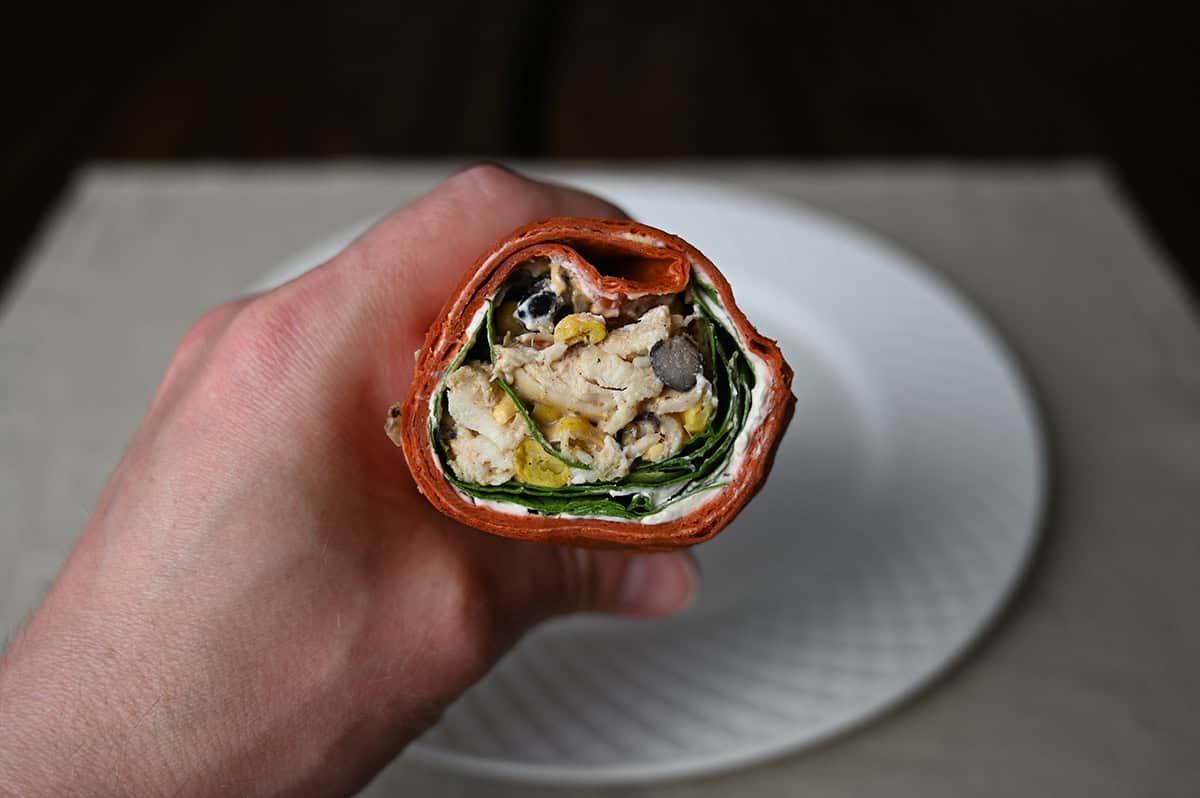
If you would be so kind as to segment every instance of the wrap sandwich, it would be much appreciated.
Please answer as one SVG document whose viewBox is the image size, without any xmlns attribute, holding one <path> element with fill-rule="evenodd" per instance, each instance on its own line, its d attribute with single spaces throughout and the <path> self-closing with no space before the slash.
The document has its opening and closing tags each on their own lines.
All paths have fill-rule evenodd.
<svg viewBox="0 0 1200 798">
<path fill-rule="evenodd" d="M 404 402 L 389 409 L 385 431 L 402 449 L 419 491 L 443 514 L 482 531 L 519 539 L 598 547 L 664 549 L 691 545 L 711 538 L 730 522 L 761 485 L 792 408 L 791 372 L 774 341 L 759 335 L 737 306 L 727 280 L 698 250 L 676 236 L 630 221 L 556 218 L 519 228 L 480 257 L 451 295 L 418 351 L 414 376 Z"/>
</svg>

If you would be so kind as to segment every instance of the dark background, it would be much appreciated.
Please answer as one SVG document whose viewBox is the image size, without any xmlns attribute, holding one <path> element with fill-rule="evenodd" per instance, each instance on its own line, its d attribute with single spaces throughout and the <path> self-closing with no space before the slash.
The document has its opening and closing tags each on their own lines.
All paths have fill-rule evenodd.
<svg viewBox="0 0 1200 798">
<path fill-rule="evenodd" d="M 1200 96 L 1194 32 L 1166 2 L 1024 0 L 930 4 L 826 0 L 820 3 L 584 2 L 397 3 L 380 0 L 300 4 L 213 0 L 132 7 L 48 5 L 26 20 L 8 19 L 0 91 L 6 118 L 0 128 L 0 293 L 44 213 L 76 167 L 91 159 L 230 159 L 461 156 L 616 157 L 620 158 L 707 157 L 1050 159 L 1073 156 L 1104 157 L 1193 291 L 1200 289 L 1200 226 L 1196 223 L 1200 130 L 1191 119 Z"/>
</svg>

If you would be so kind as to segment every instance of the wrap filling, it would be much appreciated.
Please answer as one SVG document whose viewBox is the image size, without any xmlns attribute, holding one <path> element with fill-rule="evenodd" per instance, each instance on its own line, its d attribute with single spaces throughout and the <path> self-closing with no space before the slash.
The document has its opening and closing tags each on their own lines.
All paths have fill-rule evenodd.
<svg viewBox="0 0 1200 798">
<path fill-rule="evenodd" d="M 693 276 L 681 293 L 624 298 L 591 297 L 553 257 L 533 257 L 515 270 L 492 299 L 471 336 L 471 341 L 446 372 L 431 406 L 430 431 L 447 479 L 464 495 L 514 505 L 532 513 L 641 519 L 687 497 L 726 485 L 734 465 L 734 441 L 748 420 L 755 375 L 712 288 Z"/>
</svg>

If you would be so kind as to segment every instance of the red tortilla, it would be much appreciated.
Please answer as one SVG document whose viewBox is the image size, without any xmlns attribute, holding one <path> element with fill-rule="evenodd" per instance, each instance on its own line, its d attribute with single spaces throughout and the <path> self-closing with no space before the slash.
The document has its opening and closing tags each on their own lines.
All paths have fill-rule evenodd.
<svg viewBox="0 0 1200 798">
<path fill-rule="evenodd" d="M 440 512 L 464 524 L 493 534 L 524 540 L 595 547 L 660 550 L 688 546 L 710 539 L 730 522 L 764 482 L 774 450 L 790 416 L 794 401 L 790 388 L 792 372 L 774 341 L 759 334 L 737 306 L 728 282 L 703 254 L 680 238 L 648 226 L 629 221 L 553 218 L 519 228 L 490 249 L 468 270 L 427 333 L 399 419 L 403 452 L 419 490 Z M 619 302 L 645 295 L 674 294 L 686 289 L 693 269 L 717 291 L 724 308 L 736 326 L 743 347 L 766 364 L 768 378 L 760 424 L 750 438 L 744 457 L 728 486 L 700 494 L 708 499 L 673 520 L 656 523 L 600 518 L 567 518 L 530 514 L 514 506 L 518 513 L 507 513 L 476 505 L 471 497 L 460 494 L 445 477 L 429 427 L 430 403 L 445 371 L 470 341 L 468 326 L 488 300 L 496 294 L 511 273 L 532 257 L 552 253 L 569 261 L 568 268 L 595 302 Z"/>
</svg>

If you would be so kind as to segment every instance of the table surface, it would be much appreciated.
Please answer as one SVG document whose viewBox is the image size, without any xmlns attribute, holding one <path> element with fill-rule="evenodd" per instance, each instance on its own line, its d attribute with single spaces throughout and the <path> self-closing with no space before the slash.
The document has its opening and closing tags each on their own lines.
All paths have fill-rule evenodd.
<svg viewBox="0 0 1200 798">
<path fill-rule="evenodd" d="M 640 168 L 775 192 L 851 220 L 913 253 L 974 303 L 1005 338 L 1026 370 L 1044 415 L 1052 457 L 1052 492 L 1041 549 L 1025 584 L 1000 624 L 961 664 L 918 697 L 872 725 L 811 751 L 704 780 L 617 790 L 570 790 L 571 795 L 689 796 L 802 794 L 828 796 L 1181 795 L 1200 784 L 1200 388 L 1200 329 L 1169 269 L 1134 222 L 1104 169 L 1089 163 L 896 167 L 879 164 L 830 167 L 762 162 L 724 165 L 674 164 Z M 237 293 L 279 261 L 327 235 L 414 198 L 456 165 L 343 163 L 311 167 L 93 167 L 80 174 L 44 229 L 0 315 L 0 631 L 9 634 L 45 590 L 90 512 L 103 480 L 130 436 L 179 337 L 200 311 Z M 533 796 L 563 793 L 431 770 L 400 759 L 365 794 Z M 551 174 L 563 165 L 536 164 Z"/>
</svg>

